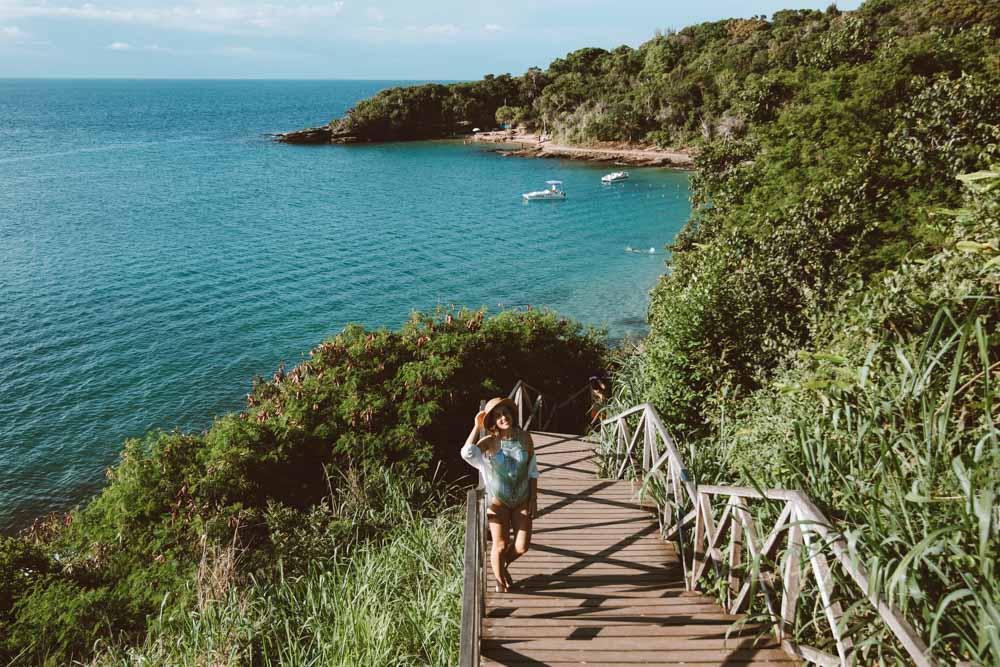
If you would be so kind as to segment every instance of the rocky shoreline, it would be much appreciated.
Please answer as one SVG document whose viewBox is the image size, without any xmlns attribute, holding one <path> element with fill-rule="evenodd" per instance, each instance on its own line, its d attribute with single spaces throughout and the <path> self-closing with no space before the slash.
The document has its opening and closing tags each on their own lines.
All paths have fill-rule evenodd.
<svg viewBox="0 0 1000 667">
<path fill-rule="evenodd" d="M 503 155 L 527 157 L 573 159 L 627 166 L 650 167 L 666 167 L 689 170 L 694 168 L 693 156 L 690 152 L 682 150 L 671 151 L 645 146 L 640 147 L 619 145 L 573 146 L 553 143 L 546 138 L 534 134 L 506 131 L 479 133 L 470 137 L 465 141 L 500 144 L 505 147 L 497 147 L 497 152 Z"/>
<path fill-rule="evenodd" d="M 695 168 L 691 154 L 665 151 L 655 149 L 625 149 L 578 147 L 542 144 L 513 150 L 497 151 L 507 155 L 523 157 L 571 159 L 626 166 L 643 167 L 666 167 L 688 170 Z"/>
<path fill-rule="evenodd" d="M 694 162 L 691 153 L 683 150 L 669 151 L 651 147 L 617 146 L 572 146 L 556 144 L 539 135 L 507 131 L 479 133 L 452 138 L 462 139 L 466 142 L 498 144 L 497 153 L 506 156 L 573 159 L 628 166 L 667 167 L 678 169 L 694 169 Z M 275 141 L 283 143 L 306 145 L 362 143 L 367 140 L 342 130 L 334 124 L 323 126 L 272 135 Z"/>
</svg>

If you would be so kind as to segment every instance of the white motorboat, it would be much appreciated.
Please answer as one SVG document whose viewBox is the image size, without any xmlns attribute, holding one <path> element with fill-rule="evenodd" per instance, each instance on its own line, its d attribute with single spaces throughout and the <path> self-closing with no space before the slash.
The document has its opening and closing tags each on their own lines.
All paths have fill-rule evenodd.
<svg viewBox="0 0 1000 667">
<path fill-rule="evenodd" d="M 615 182 L 629 179 L 629 173 L 626 171 L 620 171 L 616 172 L 613 172 L 603 176 L 601 179 L 603 183 L 611 183 Z"/>
<path fill-rule="evenodd" d="M 566 193 L 558 187 L 563 183 L 557 180 L 550 180 L 545 182 L 549 185 L 549 189 L 525 193 L 521 196 L 527 201 L 538 200 L 545 200 L 566 199 Z"/>
</svg>

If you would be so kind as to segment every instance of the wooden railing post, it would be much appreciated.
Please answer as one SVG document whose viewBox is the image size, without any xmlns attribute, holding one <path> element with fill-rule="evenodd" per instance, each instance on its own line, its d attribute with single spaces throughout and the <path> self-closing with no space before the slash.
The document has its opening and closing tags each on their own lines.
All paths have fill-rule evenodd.
<svg viewBox="0 0 1000 667">
<path fill-rule="evenodd" d="M 518 413 L 518 425 L 521 426 L 524 422 L 523 414 L 524 410 L 524 388 L 523 384 L 519 386 L 516 400 L 515 402 L 517 407 Z"/>
<path fill-rule="evenodd" d="M 849 662 L 849 657 L 853 644 L 852 640 L 844 635 L 841 625 L 843 610 L 839 602 L 833 599 L 833 580 L 826 557 L 821 550 L 823 540 L 815 540 L 815 534 L 808 528 L 802 531 L 808 559 L 815 577 L 823 605 L 823 609 L 834 637 L 835 642 L 842 667 L 846 667 Z"/>
<path fill-rule="evenodd" d="M 703 567 L 707 554 L 707 544 L 706 533 L 701 501 L 701 494 L 696 492 L 695 513 L 696 511 L 691 573 L 690 590 L 695 590 L 697 586 L 697 580 Z"/>
<path fill-rule="evenodd" d="M 623 418 L 619 418 L 616 423 L 616 458 L 621 458 L 623 447 L 625 440 L 625 431 L 624 420 Z"/>
<path fill-rule="evenodd" d="M 799 515 L 793 504 L 789 503 L 792 507 L 787 537 L 787 547 L 783 567 L 782 586 L 781 621 L 778 634 L 779 640 L 786 640 L 793 635 L 797 606 L 800 590 L 800 584 L 802 553 L 802 535 L 799 523 Z"/>
<path fill-rule="evenodd" d="M 644 474 L 649 470 L 654 459 L 653 452 L 653 436 L 654 430 L 651 418 L 648 417 L 644 410 L 644 423 L 645 427 L 644 432 L 643 467 Z M 653 409 L 647 406 L 646 411 Z"/>
<path fill-rule="evenodd" d="M 481 624 L 484 606 L 483 581 L 481 573 L 484 569 L 480 566 L 483 560 L 481 545 L 481 535 L 479 519 L 479 506 L 480 492 L 476 489 L 470 489 L 467 494 L 466 509 L 466 528 L 464 558 L 464 574 L 461 616 L 459 663 L 460 667 L 478 667 L 479 663 Z"/>
<path fill-rule="evenodd" d="M 730 532 L 729 577 L 729 586 L 727 594 L 727 607 L 731 608 L 742 585 L 739 570 L 743 561 L 743 525 L 737 516 L 737 520 L 731 520 Z M 729 507 L 732 513 L 739 512 L 740 508 L 736 504 L 734 496 L 729 498 Z"/>
<path fill-rule="evenodd" d="M 480 610 L 479 635 L 481 638 L 482 620 L 485 616 L 486 610 L 486 598 L 485 593 L 487 590 L 486 552 L 488 528 L 487 507 L 484 487 L 481 484 L 477 491 L 477 499 L 479 534 L 479 557 L 477 566 L 480 574 Z"/>
</svg>

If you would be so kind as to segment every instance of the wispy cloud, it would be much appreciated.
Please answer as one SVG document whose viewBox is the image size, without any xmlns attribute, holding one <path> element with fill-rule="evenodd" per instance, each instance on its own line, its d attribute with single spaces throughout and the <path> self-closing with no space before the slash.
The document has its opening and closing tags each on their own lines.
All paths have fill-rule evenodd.
<svg viewBox="0 0 1000 667">
<path fill-rule="evenodd" d="M 495 24 L 486 24 L 483 28 L 485 32 L 490 33 L 494 33 L 502 31 L 502 26 Z"/>
<path fill-rule="evenodd" d="M 155 44 L 138 45 L 133 43 L 122 41 L 115 41 L 105 47 L 106 50 L 121 52 L 147 53 L 154 52 L 167 55 L 187 57 L 207 57 L 205 56 L 240 58 L 266 56 L 274 52 L 264 51 L 246 46 L 232 45 L 217 46 L 206 49 L 194 49 L 165 47 Z"/>
<path fill-rule="evenodd" d="M 213 52 L 218 55 L 234 57 L 244 57 L 257 55 L 260 53 L 253 48 L 241 46 L 228 46 L 224 47 L 220 47 Z"/>
<path fill-rule="evenodd" d="M 0 40 L 13 41 L 21 41 L 27 39 L 28 34 L 17 26 L 0 26 Z"/>
<path fill-rule="evenodd" d="M 172 50 L 160 46 L 156 44 L 142 45 L 134 45 L 128 42 L 120 41 L 115 41 L 105 47 L 107 50 L 118 51 L 130 51 L 153 52 L 172 52 Z"/>
<path fill-rule="evenodd" d="M 385 19 L 385 15 L 382 11 L 375 7 L 370 7 L 366 10 L 365 15 L 368 21 L 376 23 L 382 23 Z"/>
<path fill-rule="evenodd" d="M 43 39 L 39 39 L 35 34 L 24 30 L 18 26 L 11 25 L 7 26 L 0 25 L 0 45 L 14 46 L 19 48 L 28 47 L 51 46 L 51 43 Z"/>
<path fill-rule="evenodd" d="M 24 18 L 57 18 L 143 25 L 198 32 L 238 33 L 276 31 L 293 32 L 300 28 L 313 27 L 316 22 L 332 19 L 342 14 L 344 3 L 339 1 L 320 4 L 283 5 L 279 4 L 222 4 L 204 0 L 190 4 L 180 4 L 159 8 L 133 8 L 122 6 L 102 5 L 86 2 L 78 5 L 49 3 L 45 0 L 0 0 L 0 19 Z"/>
<path fill-rule="evenodd" d="M 441 25 L 406 26 L 405 31 L 411 33 L 438 36 L 453 36 L 458 34 L 462 31 L 458 26 L 451 24 L 445 24 Z"/>
<path fill-rule="evenodd" d="M 391 21 L 383 24 L 361 26 L 355 30 L 354 34 L 360 39 L 380 44 L 390 43 L 414 45 L 432 45 L 439 46 L 447 40 L 460 40 L 481 37 L 481 33 L 477 30 L 453 24 L 414 24 L 392 25 Z"/>
</svg>

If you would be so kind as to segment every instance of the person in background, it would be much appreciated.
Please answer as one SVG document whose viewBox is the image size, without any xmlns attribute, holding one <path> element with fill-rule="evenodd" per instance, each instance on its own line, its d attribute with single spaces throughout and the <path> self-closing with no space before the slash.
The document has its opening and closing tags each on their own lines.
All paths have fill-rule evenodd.
<svg viewBox="0 0 1000 667">
<path fill-rule="evenodd" d="M 514 424 L 515 403 L 509 399 L 499 397 L 490 400 L 476 416 L 474 425 L 461 452 L 462 458 L 482 472 L 485 485 L 487 514 L 492 540 L 490 559 L 495 579 L 497 592 L 508 592 L 514 584 L 509 572 L 509 564 L 526 553 L 530 547 L 533 518 L 537 510 L 537 481 L 539 474 L 531 435 Z M 479 432 L 485 428 L 489 434 L 479 439 Z M 511 530 L 515 539 L 510 540 Z"/>
</svg>

